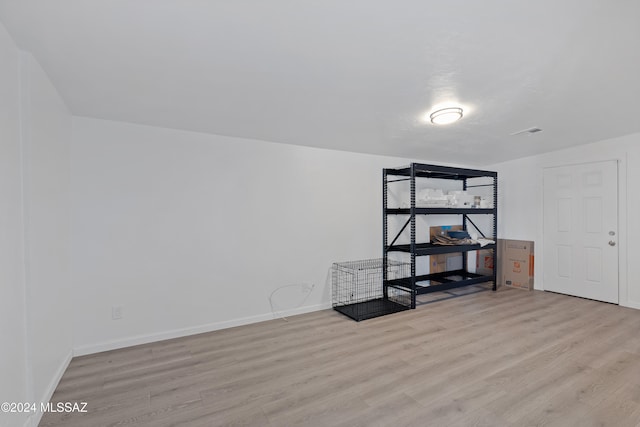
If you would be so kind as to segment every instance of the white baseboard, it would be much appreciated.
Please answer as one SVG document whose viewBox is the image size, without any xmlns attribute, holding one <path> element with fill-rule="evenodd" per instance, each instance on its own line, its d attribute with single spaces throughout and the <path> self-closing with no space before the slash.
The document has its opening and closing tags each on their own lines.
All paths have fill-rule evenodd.
<svg viewBox="0 0 640 427">
<path fill-rule="evenodd" d="M 640 309 L 640 303 L 633 302 L 629 301 L 627 301 L 624 303 L 619 304 L 624 307 L 636 309 Z"/>
<path fill-rule="evenodd" d="M 39 398 L 36 398 L 35 402 L 40 403 L 46 403 L 50 401 L 61 379 L 68 367 L 74 354 L 73 351 L 69 351 L 58 368 L 51 380 L 47 388 Z M 33 413 L 25 422 L 24 426 L 34 427 L 38 426 L 43 415 L 43 414 L 39 409 Z"/>
<path fill-rule="evenodd" d="M 225 321 L 191 327 L 178 329 L 143 335 L 141 335 L 99 343 L 74 347 L 73 356 L 80 356 L 127 347 L 180 337 L 208 332 L 270 320 L 332 308 L 330 302 L 277 312 L 276 314 L 270 313 Z"/>
</svg>

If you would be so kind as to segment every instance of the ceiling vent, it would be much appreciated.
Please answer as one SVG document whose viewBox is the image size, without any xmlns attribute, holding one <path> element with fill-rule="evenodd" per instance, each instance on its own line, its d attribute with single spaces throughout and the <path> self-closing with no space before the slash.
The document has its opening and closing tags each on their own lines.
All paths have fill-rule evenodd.
<svg viewBox="0 0 640 427">
<path fill-rule="evenodd" d="M 542 129 L 536 127 L 532 127 L 532 128 L 525 129 L 511 134 L 511 136 L 512 136 L 523 134 L 527 134 L 525 133 L 532 134 L 537 133 L 542 131 Z"/>
</svg>

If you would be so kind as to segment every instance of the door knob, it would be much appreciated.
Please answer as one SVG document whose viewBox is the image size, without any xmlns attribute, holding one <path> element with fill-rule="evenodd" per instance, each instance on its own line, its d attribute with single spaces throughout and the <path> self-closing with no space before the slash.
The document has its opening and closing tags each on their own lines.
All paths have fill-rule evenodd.
<svg viewBox="0 0 640 427">
<path fill-rule="evenodd" d="M 615 246 L 616 244 L 616 242 L 614 241 L 609 241 L 609 245 L 611 246 Z"/>
</svg>

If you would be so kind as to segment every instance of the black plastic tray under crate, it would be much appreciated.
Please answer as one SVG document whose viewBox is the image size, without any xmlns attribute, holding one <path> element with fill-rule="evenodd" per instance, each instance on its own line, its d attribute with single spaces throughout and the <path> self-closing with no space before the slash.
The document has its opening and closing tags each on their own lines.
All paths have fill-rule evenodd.
<svg viewBox="0 0 640 427">
<path fill-rule="evenodd" d="M 399 304 L 398 303 L 380 298 L 381 299 L 376 299 L 352 304 L 337 306 L 334 307 L 335 310 L 357 321 L 369 319 L 410 309 L 412 307 Z"/>
</svg>

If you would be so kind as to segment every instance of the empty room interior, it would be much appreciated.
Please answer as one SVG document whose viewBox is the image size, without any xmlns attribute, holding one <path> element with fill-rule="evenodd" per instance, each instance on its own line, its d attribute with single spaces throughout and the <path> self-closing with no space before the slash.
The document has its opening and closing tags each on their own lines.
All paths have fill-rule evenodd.
<svg viewBox="0 0 640 427">
<path fill-rule="evenodd" d="M 640 189 L 640 2 L 628 0 L 504 1 L 357 0 L 353 1 L 0 0 L 0 427 L 73 426 L 640 426 L 640 265 Z"/>
</svg>

